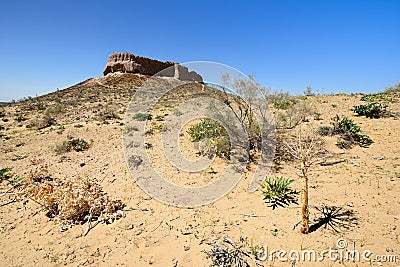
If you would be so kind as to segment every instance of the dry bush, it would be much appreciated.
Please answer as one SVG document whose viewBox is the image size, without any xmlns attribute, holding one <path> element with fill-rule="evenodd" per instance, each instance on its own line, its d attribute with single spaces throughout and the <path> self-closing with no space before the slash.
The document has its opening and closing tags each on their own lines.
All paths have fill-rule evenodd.
<svg viewBox="0 0 400 267">
<path fill-rule="evenodd" d="M 311 116 L 314 112 L 312 107 L 310 106 L 308 102 L 303 101 L 295 103 L 286 110 L 278 112 L 275 115 L 276 128 L 279 129 L 292 129 L 303 122 L 307 121 L 307 117 Z"/>
<path fill-rule="evenodd" d="M 46 112 L 41 119 L 38 120 L 34 122 L 34 127 L 35 125 L 38 130 L 43 129 L 51 126 L 56 124 L 57 123 L 55 119 L 47 112 Z"/>
<path fill-rule="evenodd" d="M 275 153 L 274 155 L 273 162 L 274 164 L 273 168 L 277 171 L 282 167 L 280 166 L 286 162 L 291 162 L 295 160 L 288 150 L 286 145 L 284 141 L 288 138 L 288 133 L 282 130 L 277 130 L 276 133 Z"/>
<path fill-rule="evenodd" d="M 107 106 L 100 111 L 98 117 L 99 115 L 100 120 L 104 120 L 103 121 L 110 119 L 121 119 L 118 115 L 116 111 L 115 112 L 115 107 L 111 106 Z"/>
<path fill-rule="evenodd" d="M 217 267 L 221 266 L 230 267 L 250 267 L 249 260 L 253 261 L 250 254 L 244 250 L 234 242 L 228 237 L 224 237 L 222 245 L 215 242 L 211 244 L 213 248 L 209 251 L 203 251 L 206 253 L 206 257 L 210 259 L 212 262 L 209 267 Z"/>
<path fill-rule="evenodd" d="M 297 135 L 284 142 L 286 144 L 288 151 L 293 157 L 293 158 L 299 162 L 299 166 L 298 167 L 300 171 L 299 177 L 300 177 L 302 183 L 301 196 L 302 208 L 302 212 L 301 223 L 302 221 L 301 233 L 305 234 L 309 234 L 309 207 L 308 188 L 309 172 L 312 167 L 316 162 L 321 161 L 327 156 L 327 152 L 325 148 L 325 142 L 315 133 L 313 129 L 309 128 L 303 129 L 300 128 Z"/>
<path fill-rule="evenodd" d="M 67 141 L 65 141 L 61 144 L 57 145 L 56 146 L 54 150 L 57 154 L 60 154 L 72 151 L 73 150 L 78 152 L 80 151 L 84 151 L 90 148 L 90 144 L 86 141 L 84 139 L 76 138 L 69 136 Z"/>
<path fill-rule="evenodd" d="M 95 221 L 102 222 L 111 223 L 115 220 L 123 216 L 123 211 L 124 205 L 120 199 L 110 199 L 99 184 L 93 179 L 87 177 L 79 178 L 54 179 L 49 175 L 47 165 L 42 165 L 33 170 L 25 182 L 23 192 L 24 196 L 36 202 L 44 208 L 48 217 L 54 218 L 64 224 L 81 224 L 85 222 Z"/>
</svg>

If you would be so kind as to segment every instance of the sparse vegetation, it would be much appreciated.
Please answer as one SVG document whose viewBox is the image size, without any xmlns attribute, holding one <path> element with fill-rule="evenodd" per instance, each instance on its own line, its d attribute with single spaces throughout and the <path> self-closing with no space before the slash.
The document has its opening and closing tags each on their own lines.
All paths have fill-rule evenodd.
<svg viewBox="0 0 400 267">
<path fill-rule="evenodd" d="M 400 81 L 398 82 L 393 86 L 391 86 L 385 89 L 384 93 L 399 93 L 400 91 Z"/>
<path fill-rule="evenodd" d="M 360 116 L 365 116 L 368 118 L 379 118 L 383 116 L 385 114 L 387 105 L 380 103 L 374 102 L 364 105 L 354 106 L 354 108 L 352 110 Z"/>
<path fill-rule="evenodd" d="M 304 234 L 309 234 L 309 187 L 308 183 L 309 177 L 309 171 L 312 166 L 317 162 L 322 160 L 325 156 L 327 152 L 324 147 L 324 142 L 316 136 L 312 130 L 310 129 L 305 130 L 299 129 L 298 136 L 292 138 L 292 139 L 285 143 L 290 154 L 300 163 L 299 168 L 300 172 L 299 176 L 301 180 L 302 184 L 301 195 L 302 209 L 301 222 L 302 224 L 300 232 Z"/>
<path fill-rule="evenodd" d="M 205 251 L 207 258 L 211 259 L 212 263 L 211 263 L 210 267 L 250 267 L 250 265 L 246 259 L 251 259 L 251 255 L 247 252 L 241 249 L 241 247 L 236 244 L 230 239 L 225 236 L 223 244 L 218 244 L 216 243 L 212 244 L 212 249 L 209 251 Z"/>
<path fill-rule="evenodd" d="M 117 258 L 121 253 L 112 253 L 114 242 L 122 242 L 122 247 L 141 239 L 149 241 L 148 251 L 134 248 L 135 254 L 128 259 L 139 264 L 169 264 L 173 266 L 185 265 L 186 259 L 175 255 L 154 254 L 155 242 L 161 238 L 166 239 L 158 248 L 166 252 L 169 243 L 178 244 L 173 254 L 197 255 L 203 245 L 230 232 L 236 244 L 229 241 L 206 247 L 208 263 L 196 256 L 193 265 L 230 266 L 243 266 L 280 265 L 276 260 L 261 261 L 265 247 L 278 250 L 281 243 L 294 249 L 311 250 L 321 236 L 328 235 L 335 238 L 339 236 L 347 240 L 355 217 L 345 209 L 351 207 L 364 224 L 352 230 L 355 236 L 363 236 L 357 242 L 357 247 L 367 243 L 368 249 L 377 250 L 383 243 L 394 244 L 398 238 L 395 227 L 398 217 L 396 202 L 390 199 L 398 190 L 400 171 L 394 145 L 398 140 L 395 119 L 371 120 L 354 116 L 350 108 L 359 103 L 360 95 L 337 96 L 295 97 L 293 103 L 283 100 L 269 103 L 278 120 L 274 163 L 280 161 L 279 167 L 266 179 L 258 194 L 247 194 L 246 190 L 256 166 L 260 169 L 262 165 L 251 163 L 243 174 L 246 178 L 219 202 L 195 209 L 165 209 L 153 199 L 145 195 L 138 186 L 124 188 L 131 183 L 124 168 L 116 168 L 124 159 L 119 138 L 119 131 L 142 137 L 142 128 L 121 124 L 116 120 L 100 121 L 101 117 L 113 98 L 113 109 L 120 117 L 130 93 L 124 96 L 114 87 L 101 91 L 91 80 L 92 89 L 84 89 L 80 99 L 76 99 L 76 88 L 41 97 L 43 107 L 33 106 L 31 110 L 26 107 L 30 102 L 0 105 L 0 116 L 4 106 L 4 122 L 0 119 L 0 161 L 5 168 L 0 170 L 2 218 L 2 248 L 9 246 L 22 249 L 27 246 L 39 251 L 26 258 L 14 257 L 18 252 L 5 249 L 4 263 L 24 265 L 34 262 L 38 265 L 48 265 L 50 257 L 57 257 L 53 264 L 95 265 L 109 262 L 126 263 L 126 257 Z M 129 142 L 132 151 L 145 146 L 151 163 L 173 183 L 190 186 L 211 183 L 223 174 L 228 161 L 217 159 L 201 173 L 187 174 L 167 165 L 157 152 L 161 152 L 158 132 L 166 130 L 163 120 L 183 114 L 174 107 L 178 99 L 170 97 L 166 105 L 155 108 L 150 122 L 147 116 L 143 116 L 148 125 L 146 134 L 156 133 L 145 138 L 144 143 Z M 339 147 L 348 148 L 358 144 L 350 129 L 358 129 L 348 121 L 340 125 L 344 116 L 370 135 L 376 143 L 370 150 L 357 148 L 351 151 L 333 149 L 332 159 L 316 164 L 316 172 L 312 169 L 313 160 L 302 165 L 301 157 L 296 158 L 286 144 L 295 149 L 298 136 L 292 136 L 296 130 L 313 124 L 320 136 L 325 136 L 330 149 L 336 142 Z M 224 129 L 213 136 L 215 125 L 211 130 L 194 143 L 190 144 L 188 133 L 179 132 L 187 137 L 178 144 L 188 159 L 196 158 L 199 152 L 220 157 L 229 157 L 230 143 Z M 115 227 L 103 225 L 92 237 L 75 239 L 82 232 L 86 233 L 98 223 L 109 223 L 124 216 L 123 210 L 129 211 L 129 218 L 121 220 Z M 127 154 L 127 162 L 140 178 L 147 165 L 144 158 Z M 42 130 L 37 131 L 48 110 L 57 105 L 53 100 L 61 102 L 62 112 L 49 114 L 55 121 Z M 309 232 L 319 231 L 306 238 L 298 237 L 291 229 L 293 224 L 301 220 L 297 230 L 307 231 L 303 219 L 309 219 Z M 242 114 L 230 94 L 229 99 L 248 129 L 247 107 L 242 106 Z M 375 103 L 388 106 L 387 111 L 399 112 L 399 105 L 380 101 L 360 102 L 366 106 Z M 303 168 L 309 180 L 309 198 L 304 209 L 305 198 Z M 332 115 L 331 103 L 336 103 L 339 119 L 330 126 L 329 121 Z M 30 161 L 33 167 L 42 165 L 46 159 L 53 174 L 44 167 L 35 171 L 24 165 Z M 62 232 L 74 224 L 81 225 L 65 233 L 54 232 L 54 223 L 60 224 Z M 51 144 L 60 148 L 57 153 L 71 152 L 61 155 L 46 155 Z M 253 137 L 252 153 L 256 159 L 260 151 L 256 151 L 259 140 Z M 118 192 L 118 197 L 130 200 L 126 210 L 122 201 L 113 198 L 112 192 Z M 254 120 L 250 123 L 253 136 L 259 134 L 258 124 Z M 27 121 L 15 122 L 16 113 L 30 117 Z M 290 219 L 280 216 L 270 217 L 268 210 L 285 215 Z M 309 149 L 307 137 L 302 136 L 304 150 Z M 68 243 L 68 248 L 56 241 L 61 237 Z M 295 163 L 301 177 L 296 178 L 293 169 Z M 96 139 L 96 147 L 92 148 L 90 138 Z M 36 234 L 43 235 L 43 241 L 35 239 Z M 79 151 L 89 148 L 87 152 L 74 152 L 77 145 Z M 252 102 L 252 109 L 256 111 L 258 103 Z M 397 93 L 387 95 L 396 100 Z M 318 113 L 314 112 L 311 107 L 318 107 Z M 186 90 L 184 96 L 193 97 Z M 302 263 L 292 261 L 293 266 Z M 335 234 L 343 229 L 347 232 Z M 330 191 L 331 186 L 339 189 Z M 110 76 L 98 80 L 114 78 Z M 76 138 L 68 137 L 72 133 Z M 107 195 L 105 187 L 110 190 Z"/>
<path fill-rule="evenodd" d="M 8 175 L 7 173 L 11 172 L 12 168 L 8 167 L 0 169 L 0 181 L 4 179 L 7 179 Z"/>
<path fill-rule="evenodd" d="M 42 118 L 42 119 L 38 121 L 35 125 L 39 130 L 42 129 L 49 127 L 56 124 L 56 121 L 49 112 L 46 112 Z"/>
<path fill-rule="evenodd" d="M 214 138 L 219 137 L 223 135 L 227 135 L 226 131 L 225 130 L 222 126 L 221 124 L 210 119 L 203 119 L 198 123 L 189 127 L 188 131 L 187 131 L 191 138 L 191 141 L 198 141 L 202 140 L 206 138 Z"/>
<path fill-rule="evenodd" d="M 164 115 L 157 115 L 156 117 L 155 115 L 155 120 L 158 121 L 164 121 L 165 118 Z"/>
<path fill-rule="evenodd" d="M 208 138 L 202 139 L 200 142 L 199 147 L 202 154 L 211 156 L 215 154 L 217 156 L 223 158 L 229 158 L 230 156 L 230 151 L 231 147 L 229 137 L 227 136 L 218 136 L 220 137 Z"/>
<path fill-rule="evenodd" d="M 312 90 L 311 86 L 307 86 L 304 92 L 303 92 L 305 96 L 311 96 L 315 95 L 312 91 Z"/>
<path fill-rule="evenodd" d="M 117 120 L 121 119 L 117 114 L 114 109 L 113 109 L 109 107 L 105 107 L 107 108 L 102 108 L 104 109 L 100 111 L 99 115 L 100 119 L 104 121 L 113 119 L 117 119 Z"/>
<path fill-rule="evenodd" d="M 222 126 L 222 125 L 215 121 L 210 119 L 202 119 L 200 122 L 189 127 L 188 131 L 187 131 L 191 138 L 191 142 L 200 142 L 199 146 L 202 153 L 209 155 L 215 154 L 220 157 L 224 157 L 229 158 L 230 152 L 231 147 L 229 137 L 226 131 Z"/>
<path fill-rule="evenodd" d="M 353 120 L 349 119 L 346 117 L 340 118 L 337 114 L 332 120 L 335 134 L 340 134 L 344 140 L 346 140 L 353 141 L 357 143 L 361 146 L 367 146 L 372 143 L 373 143 L 373 140 L 367 135 L 363 133 L 362 134 L 361 128 L 360 126 L 356 124 Z"/>
<path fill-rule="evenodd" d="M 28 120 L 28 116 L 27 116 L 23 114 L 17 114 L 15 120 L 19 122 L 20 122 Z"/>
<path fill-rule="evenodd" d="M 362 96 L 361 99 L 362 101 L 373 102 L 394 102 L 394 99 L 387 93 L 378 93 L 376 94 L 367 94 Z"/>
<path fill-rule="evenodd" d="M 291 107 L 286 110 L 282 111 L 276 113 L 275 118 L 275 125 L 277 129 L 292 129 L 296 127 L 298 125 L 307 120 L 307 117 L 312 115 L 313 114 L 313 110 L 309 104 L 305 101 L 295 102 Z"/>
<path fill-rule="evenodd" d="M 322 136 L 324 136 L 333 135 L 334 133 L 334 128 L 331 126 L 319 126 L 317 130 L 317 133 Z"/>
<path fill-rule="evenodd" d="M 24 186 L 25 188 L 23 192 L 24 196 L 33 200 L 44 208 L 48 217 L 55 218 L 64 225 L 69 223 L 76 224 L 81 224 L 85 222 L 91 223 L 93 221 L 110 223 L 123 216 L 122 210 L 124 206 L 121 200 L 109 198 L 98 183 L 94 180 L 86 177 L 80 178 L 52 179 L 48 172 L 47 166 L 41 166 L 31 172 Z M 63 226 L 60 230 L 67 230 Z M 91 229 L 89 226 L 87 232 Z"/>
<path fill-rule="evenodd" d="M 63 142 L 61 145 L 57 145 L 55 149 L 55 151 L 57 154 L 61 154 L 67 152 L 69 152 L 73 150 L 78 151 L 76 152 L 83 151 L 89 149 L 90 145 L 88 142 L 82 139 L 78 139 L 70 138 L 68 140 Z"/>
<path fill-rule="evenodd" d="M 173 115 L 177 116 L 181 116 L 183 114 L 180 110 L 176 109 L 173 109 L 172 112 Z"/>
<path fill-rule="evenodd" d="M 295 181 L 288 178 L 281 177 L 271 178 L 266 178 L 262 186 L 262 194 L 264 195 L 264 199 L 267 205 L 273 209 L 277 208 L 278 206 L 283 207 L 287 206 L 293 203 L 297 204 L 297 198 L 298 192 L 290 188 L 290 185 Z"/>
<path fill-rule="evenodd" d="M 143 121 L 150 120 L 152 119 L 152 115 L 148 113 L 138 113 L 133 115 L 133 119 L 137 120 L 138 121 Z"/>
<path fill-rule="evenodd" d="M 322 120 L 322 116 L 321 113 L 315 113 L 314 116 L 314 120 L 318 120 L 316 121 Z"/>
<path fill-rule="evenodd" d="M 272 106 L 276 109 L 281 109 L 285 110 L 289 108 L 295 104 L 296 103 L 296 99 L 286 91 L 287 92 L 280 91 L 276 91 L 268 88 L 268 92 L 265 92 L 267 99 L 268 103 L 273 105 Z"/>
</svg>

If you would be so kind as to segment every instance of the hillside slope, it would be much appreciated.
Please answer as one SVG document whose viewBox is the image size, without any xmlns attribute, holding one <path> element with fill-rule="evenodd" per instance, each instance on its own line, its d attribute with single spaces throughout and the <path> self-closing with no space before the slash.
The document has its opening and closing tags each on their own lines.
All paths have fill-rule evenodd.
<svg viewBox="0 0 400 267">
<path fill-rule="evenodd" d="M 319 251 L 335 247 L 339 238 L 346 240 L 351 250 L 354 244 L 359 251 L 370 250 L 376 255 L 397 255 L 400 262 L 400 146 L 400 125 L 395 117 L 372 119 L 355 116 L 352 107 L 363 103 L 358 95 L 314 96 L 296 100 L 308 104 L 320 116 L 309 116 L 304 124 L 314 127 L 329 125 L 333 115 L 346 116 L 354 120 L 375 141 L 368 147 L 355 146 L 350 149 L 342 149 L 335 145 L 338 136 L 325 137 L 327 148 L 336 157 L 327 161 L 337 163 L 318 165 L 311 171 L 310 190 L 311 219 L 316 225 L 321 215 L 315 207 L 336 206 L 350 212 L 358 223 L 343 227 L 338 224 L 339 233 L 328 227 L 320 227 L 308 235 L 302 235 L 297 228 L 293 230 L 300 217 L 300 205 L 272 210 L 265 205 L 260 190 L 250 194 L 247 190 L 255 165 L 250 166 L 250 171 L 231 192 L 216 202 L 199 208 L 180 208 L 166 205 L 155 200 L 140 189 L 127 168 L 120 134 L 126 130 L 123 119 L 128 104 L 139 86 L 146 80 L 145 76 L 130 74 L 113 74 L 105 77 L 90 79 L 66 89 L 19 103 L 1 107 L 0 169 L 8 167 L 12 168 L 9 179 L 1 179 L 0 194 L 12 186 L 9 180 L 21 177 L 26 178 L 40 166 L 47 165 L 49 176 L 55 179 L 89 177 L 95 179 L 111 197 L 119 197 L 126 205 L 124 217 L 110 224 L 100 223 L 83 236 L 87 225 L 72 225 L 60 232 L 60 224 L 54 219 L 47 216 L 44 208 L 34 201 L 15 194 L 5 194 L 0 197 L 0 266 L 118 266 L 209 266 L 211 262 L 203 251 L 212 249 L 209 243 L 227 236 L 250 251 L 267 245 L 270 250 L 291 250 L 312 249 Z M 226 165 L 226 161 L 217 157 L 214 164 L 214 172 L 206 171 L 200 174 L 189 175 L 173 166 L 168 166 L 161 151 L 160 132 L 148 136 L 148 152 L 155 167 L 173 182 L 187 186 L 201 185 L 216 179 Z M 203 95 L 204 89 L 201 84 L 193 84 L 173 95 L 165 97 L 152 113 L 156 115 L 171 113 L 176 104 L 185 99 Z M 91 144 L 88 150 L 58 153 L 54 150 L 70 137 L 85 139 Z M 278 171 L 269 173 L 269 177 L 282 176 L 289 177 L 295 180 L 293 188 L 300 189 L 295 162 L 282 165 Z M 199 157 L 197 150 L 186 131 L 181 131 L 181 145 L 188 157 Z M 326 260 L 320 263 L 298 261 L 295 266 L 368 266 L 367 263 L 344 262 L 346 265 Z M 276 258 L 274 262 L 258 262 L 266 266 L 288 266 L 288 262 L 281 263 Z M 387 109 L 393 113 L 400 112 L 399 102 L 393 102 Z M 152 119 L 147 127 L 157 127 L 161 122 Z M 387 267 L 393 263 L 382 263 Z M 375 261 L 371 266 L 378 266 Z"/>
</svg>

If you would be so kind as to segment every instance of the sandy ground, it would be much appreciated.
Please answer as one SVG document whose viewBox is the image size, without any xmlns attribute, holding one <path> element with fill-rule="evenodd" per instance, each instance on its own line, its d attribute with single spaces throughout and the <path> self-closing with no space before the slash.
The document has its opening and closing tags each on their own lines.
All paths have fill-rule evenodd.
<svg viewBox="0 0 400 267">
<path fill-rule="evenodd" d="M 111 224 L 99 224 L 84 237 L 79 237 L 85 230 L 85 225 L 73 225 L 66 231 L 60 232 L 58 223 L 47 217 L 38 204 L 9 194 L 0 197 L 0 266 L 185 266 L 209 266 L 211 262 L 203 251 L 212 249 L 209 243 L 227 236 L 249 251 L 268 246 L 269 253 L 273 250 L 314 250 L 318 252 L 338 248 L 337 239 L 345 240 L 349 249 L 355 248 L 361 253 L 369 249 L 375 255 L 397 255 L 397 263 L 380 261 L 366 262 L 331 261 L 327 258 L 323 262 L 299 261 L 293 266 L 400 266 L 400 126 L 399 121 L 392 117 L 375 119 L 354 116 L 351 107 L 361 103 L 359 95 L 313 96 L 305 100 L 321 115 L 322 121 L 310 118 L 309 125 L 329 125 L 330 119 L 336 114 L 353 119 L 375 141 L 367 148 L 356 146 L 347 150 L 338 148 L 335 144 L 337 137 L 326 137 L 327 148 L 336 158 L 331 160 L 344 159 L 339 163 L 327 166 L 317 165 L 311 170 L 310 189 L 311 220 L 315 222 L 321 215 L 315 208 L 323 205 L 336 206 L 353 211 L 358 224 L 346 229 L 339 227 L 339 233 L 323 226 L 308 235 L 300 234 L 299 227 L 292 229 L 300 219 L 300 205 L 272 210 L 265 205 L 260 190 L 250 194 L 247 190 L 250 180 L 250 174 L 240 181 L 237 187 L 217 202 L 197 208 L 178 208 L 161 203 L 145 193 L 137 186 L 127 167 L 123 152 L 122 135 L 125 126 L 121 124 L 130 90 L 118 91 L 118 88 L 128 88 L 133 83 L 140 84 L 142 77 L 125 81 L 118 80 L 91 80 L 82 85 L 58 92 L 63 101 L 74 101 L 79 104 L 57 114 L 57 124 L 40 130 L 25 128 L 29 123 L 40 116 L 37 110 L 24 110 L 24 103 L 5 107 L 7 121 L 0 122 L 4 127 L 0 144 L 0 168 L 11 167 L 14 177 L 25 177 L 36 167 L 31 163 L 39 161 L 47 164 L 52 177 L 79 177 L 88 176 L 97 179 L 108 194 L 122 199 L 127 206 L 124 217 Z M 159 132 L 146 139 L 153 145 L 148 151 L 155 166 L 173 183 L 188 186 L 196 186 L 206 184 L 216 178 L 226 165 L 224 160 L 217 158 L 212 166 L 217 173 L 186 174 L 167 164 L 160 151 Z M 54 152 L 55 147 L 70 136 L 93 141 L 88 151 L 77 152 L 73 151 L 59 155 Z M 294 179 L 293 188 L 300 189 L 295 162 L 282 165 L 278 173 L 270 172 L 269 177 L 282 176 Z M 196 147 L 184 131 L 179 141 L 181 148 L 190 157 L 196 157 Z M 276 260 L 258 261 L 259 266 L 291 266 L 291 261 L 284 262 Z M 54 93 L 41 99 L 49 106 L 54 106 L 58 94 Z M 115 110 L 115 114 L 110 118 L 97 116 L 107 108 Z M 14 121 L 15 113 L 25 113 L 29 119 L 21 122 Z M 400 112 L 399 103 L 392 103 L 388 109 L 394 112 Z M 0 194 L 11 186 L 7 181 L 2 181 Z M 92 102 L 87 100 L 91 92 Z"/>
</svg>

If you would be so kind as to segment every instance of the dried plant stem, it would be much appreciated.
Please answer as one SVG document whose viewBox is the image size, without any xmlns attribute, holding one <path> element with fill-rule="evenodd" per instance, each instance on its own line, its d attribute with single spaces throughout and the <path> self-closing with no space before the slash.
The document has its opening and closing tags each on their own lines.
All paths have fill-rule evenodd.
<svg viewBox="0 0 400 267">
<path fill-rule="evenodd" d="M 15 188 L 15 187 L 23 182 L 23 180 L 20 181 L 16 183 L 11 187 L 6 190 L 6 191 L 1 194 L 0 195 L 1 198 L 3 196 L 9 194 L 10 191 Z"/>
<path fill-rule="evenodd" d="M 315 136 L 310 129 L 303 137 L 301 131 L 299 131 L 298 135 L 294 142 L 290 143 L 285 142 L 289 153 L 296 159 L 300 162 L 300 172 L 299 176 L 301 180 L 301 192 L 302 212 L 301 221 L 302 225 L 301 229 L 301 233 L 305 234 L 309 233 L 309 204 L 308 171 L 311 166 L 318 161 L 320 161 L 326 156 L 326 152 L 322 145 L 322 143 L 315 139 Z"/>
<path fill-rule="evenodd" d="M 301 232 L 305 234 L 309 232 L 309 217 L 308 196 L 308 182 L 307 171 L 304 159 L 301 163 L 302 192 L 301 191 L 302 205 L 302 223 Z"/>
</svg>

